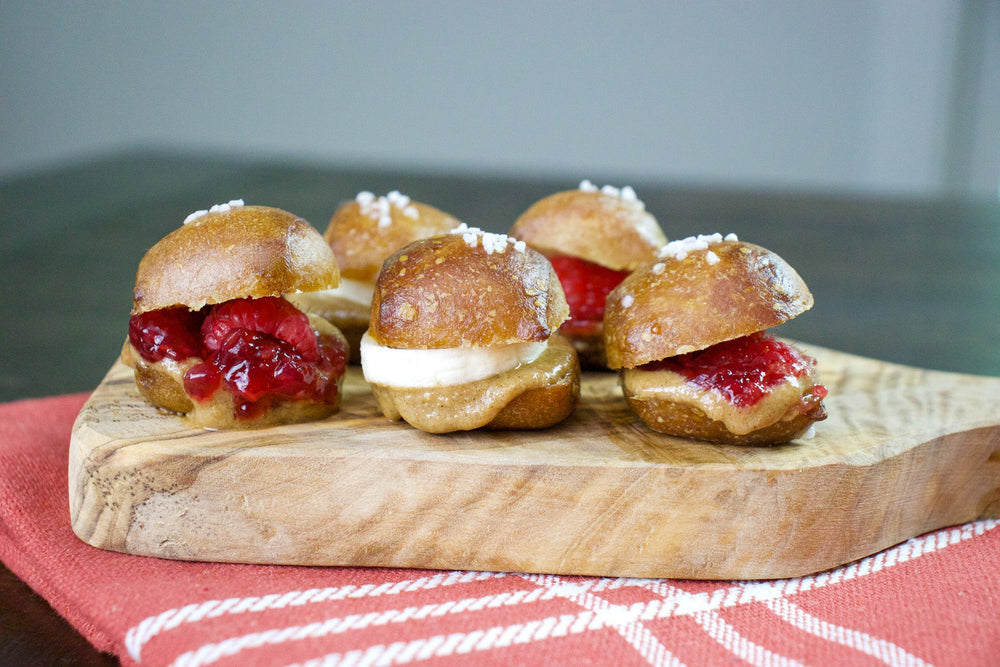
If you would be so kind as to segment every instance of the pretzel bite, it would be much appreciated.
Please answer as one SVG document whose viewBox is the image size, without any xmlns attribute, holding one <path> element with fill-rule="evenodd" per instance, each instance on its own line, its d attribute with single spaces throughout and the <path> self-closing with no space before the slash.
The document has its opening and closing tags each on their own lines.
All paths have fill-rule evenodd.
<svg viewBox="0 0 1000 667">
<path fill-rule="evenodd" d="M 288 298 L 305 311 L 317 314 L 335 324 L 347 338 L 351 350 L 350 361 L 357 363 L 360 359 L 360 340 L 368 326 L 375 280 L 385 259 L 395 251 L 414 241 L 447 232 L 459 225 L 460 221 L 436 208 L 416 201 L 396 191 L 377 197 L 372 192 L 362 191 L 352 200 L 339 207 L 330 221 L 324 236 L 329 244 L 340 267 L 341 283 L 336 289 L 299 294 Z"/>
<path fill-rule="evenodd" d="M 333 288 L 340 282 L 337 262 L 322 236 L 303 220 L 281 209 L 244 205 L 240 199 L 189 215 L 183 226 L 163 238 L 145 254 L 138 266 L 128 337 L 122 349 L 122 361 L 133 368 L 139 392 L 153 405 L 168 411 L 186 414 L 194 424 L 207 428 L 248 428 L 320 419 L 337 411 L 347 356 L 346 341 L 337 328 L 320 317 L 307 315 L 293 306 L 283 295 Z"/>
<path fill-rule="evenodd" d="M 667 241 L 655 218 L 647 212 L 631 187 L 618 188 L 605 186 L 599 190 L 586 180 L 575 190 L 556 193 L 537 202 L 521 215 L 510 231 L 510 235 L 521 240 L 548 257 L 559 277 L 570 308 L 570 318 L 558 331 L 570 340 L 578 352 L 581 365 L 586 369 L 607 370 L 603 339 L 603 319 L 606 296 L 630 271 L 655 258 L 658 251 Z"/>
<path fill-rule="evenodd" d="M 362 368 L 382 412 L 390 419 L 402 419 L 420 430 L 439 433 L 480 428 L 507 429 L 543 429 L 565 419 L 573 411 L 579 396 L 579 367 L 575 351 L 565 340 L 552 334 L 568 316 L 568 306 L 553 268 L 542 255 L 504 235 L 487 233 L 462 225 L 453 232 L 412 243 L 388 258 L 376 282 L 369 329 L 361 343 Z"/>
<path fill-rule="evenodd" d="M 767 445 L 783 443 L 805 434 L 813 423 L 827 416 L 821 401 L 828 391 L 817 382 L 814 360 L 765 331 L 813 307 L 813 297 L 797 272 L 776 254 L 758 246 L 715 234 L 690 238 L 665 245 L 657 260 L 636 270 L 608 295 L 605 317 L 605 340 L 610 368 L 620 369 L 621 385 L 628 404 L 651 429 L 668 434 L 728 444 Z"/>
</svg>

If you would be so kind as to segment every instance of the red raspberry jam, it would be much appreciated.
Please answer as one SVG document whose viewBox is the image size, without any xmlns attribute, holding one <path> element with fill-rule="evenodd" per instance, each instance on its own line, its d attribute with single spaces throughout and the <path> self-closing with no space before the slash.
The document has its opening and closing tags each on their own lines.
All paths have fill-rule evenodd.
<svg viewBox="0 0 1000 667">
<path fill-rule="evenodd" d="M 570 318 L 562 325 L 561 330 L 569 335 L 593 333 L 596 327 L 603 322 L 606 296 L 628 275 L 628 271 L 616 271 L 576 257 L 564 256 L 553 256 L 550 261 L 559 279 L 570 308 Z"/>
<path fill-rule="evenodd" d="M 204 316 L 201 312 L 193 312 L 184 307 L 173 307 L 147 312 L 131 317 L 129 323 L 129 340 L 131 344 L 144 360 L 153 363 L 161 361 L 165 358 L 181 361 L 187 358 L 204 356 L 200 332 Z"/>
<path fill-rule="evenodd" d="M 285 342 L 302 358 L 310 361 L 316 359 L 318 352 L 317 340 L 306 316 L 286 300 L 278 297 L 267 297 L 256 299 L 237 299 L 215 305 L 205 319 L 201 330 L 205 345 L 209 351 L 219 350 L 233 331 L 242 330 L 268 335 Z"/>
<path fill-rule="evenodd" d="M 808 374 L 815 364 L 815 360 L 802 354 L 790 346 L 766 333 L 760 332 L 720 343 L 705 349 L 653 362 L 642 367 L 643 370 L 669 370 L 679 374 L 702 389 L 714 389 L 720 392 L 729 402 L 738 407 L 748 407 L 756 404 L 773 388 L 789 378 L 800 378 Z M 815 384 L 809 391 L 817 399 L 821 399 L 827 395 L 826 387 Z"/>
<path fill-rule="evenodd" d="M 180 361 L 192 357 L 200 357 L 203 361 L 192 366 L 184 376 L 185 391 L 195 400 L 206 403 L 223 385 L 233 396 L 237 417 L 252 418 L 266 411 L 271 405 L 289 400 L 307 400 L 325 403 L 335 402 L 339 391 L 338 380 L 344 373 L 347 361 L 347 350 L 338 337 L 314 332 L 306 315 L 278 296 L 256 299 L 239 299 L 208 307 L 205 314 L 191 313 L 184 308 L 172 308 L 153 312 L 158 314 L 147 324 L 137 316 L 130 323 L 130 341 L 147 361 L 157 361 L 165 356 Z M 137 340 L 161 356 L 159 358 L 135 344 Z"/>
</svg>

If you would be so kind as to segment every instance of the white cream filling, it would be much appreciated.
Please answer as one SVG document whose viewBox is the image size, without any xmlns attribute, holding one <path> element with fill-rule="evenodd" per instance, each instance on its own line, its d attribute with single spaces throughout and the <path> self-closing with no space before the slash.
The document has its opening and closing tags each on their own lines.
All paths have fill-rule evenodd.
<svg viewBox="0 0 1000 667">
<path fill-rule="evenodd" d="M 342 278 L 339 286 L 333 289 L 314 292 L 314 294 L 322 298 L 338 298 L 353 302 L 367 307 L 371 305 L 374 293 L 374 284 L 366 282 Z"/>
<path fill-rule="evenodd" d="M 371 383 L 399 388 L 418 388 L 456 385 L 475 381 L 510 370 L 521 364 L 533 362 L 545 351 L 548 342 L 527 342 L 485 347 L 426 349 L 403 349 L 380 346 L 366 331 L 360 343 L 361 363 L 365 379 Z"/>
</svg>

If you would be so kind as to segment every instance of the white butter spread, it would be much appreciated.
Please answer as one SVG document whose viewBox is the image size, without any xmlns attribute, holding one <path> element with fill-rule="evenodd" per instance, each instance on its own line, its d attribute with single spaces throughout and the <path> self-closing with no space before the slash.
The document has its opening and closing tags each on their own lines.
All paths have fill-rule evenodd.
<svg viewBox="0 0 1000 667">
<path fill-rule="evenodd" d="M 512 369 L 535 360 L 545 351 L 548 342 L 527 342 L 485 347 L 426 349 L 403 349 L 380 346 L 367 331 L 360 343 L 361 362 L 365 379 L 370 383 L 399 388 L 426 388 L 455 385 L 480 380 Z"/>
</svg>

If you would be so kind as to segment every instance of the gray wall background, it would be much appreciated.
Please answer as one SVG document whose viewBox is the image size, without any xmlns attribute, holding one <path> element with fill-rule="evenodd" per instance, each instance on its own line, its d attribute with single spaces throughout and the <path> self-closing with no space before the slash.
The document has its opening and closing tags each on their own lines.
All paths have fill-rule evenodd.
<svg viewBox="0 0 1000 667">
<path fill-rule="evenodd" d="M 656 179 L 688 184 L 936 196 L 970 195 L 996 199 L 1000 177 L 1000 3 L 996 0 L 915 0 L 639 2 L 464 2 L 437 0 L 406 2 L 151 2 L 0 0 L 0 176 L 8 177 L 117 150 L 144 147 L 449 171 L 465 170 L 603 180 Z"/>
</svg>

